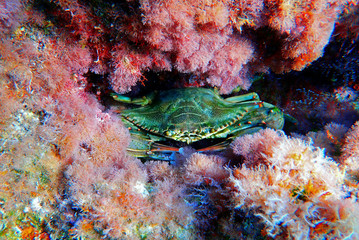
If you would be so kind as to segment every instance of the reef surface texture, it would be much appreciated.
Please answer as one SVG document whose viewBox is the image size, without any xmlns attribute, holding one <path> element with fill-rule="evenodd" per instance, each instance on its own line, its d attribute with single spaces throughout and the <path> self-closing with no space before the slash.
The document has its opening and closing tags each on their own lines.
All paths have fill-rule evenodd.
<svg viewBox="0 0 359 240">
<path fill-rule="evenodd" d="M 359 239 L 359 178 L 358 49 L 359 18 L 357 1 L 333 0 L 224 0 L 220 1 L 204 0 L 130 0 L 124 1 L 2 0 L 0 7 L 0 239 Z M 122 108 L 109 97 L 112 91 L 132 96 L 179 87 L 217 87 L 221 94 L 248 90 L 258 92 L 262 100 L 276 105 L 299 122 L 294 126 L 288 126 L 281 130 L 266 129 L 236 138 L 224 153 L 200 154 L 190 147 L 183 147 L 172 162 L 143 160 L 128 155 L 126 149 L 132 139 L 118 113 Z"/>
</svg>

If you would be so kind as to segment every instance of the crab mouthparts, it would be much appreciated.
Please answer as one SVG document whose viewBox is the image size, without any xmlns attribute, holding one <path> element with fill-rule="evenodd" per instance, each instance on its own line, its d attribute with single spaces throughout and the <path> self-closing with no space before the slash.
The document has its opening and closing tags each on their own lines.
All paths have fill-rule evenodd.
<svg viewBox="0 0 359 240">
<path fill-rule="evenodd" d="M 203 137 L 195 133 L 189 132 L 185 132 L 183 133 L 172 137 L 173 139 L 178 141 L 185 142 L 188 144 L 190 144 L 199 140 L 203 139 Z"/>
</svg>

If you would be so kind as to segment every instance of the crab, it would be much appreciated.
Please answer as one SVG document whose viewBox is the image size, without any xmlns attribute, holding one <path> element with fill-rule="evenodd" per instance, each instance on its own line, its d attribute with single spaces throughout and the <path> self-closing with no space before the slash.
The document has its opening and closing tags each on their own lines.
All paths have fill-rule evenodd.
<svg viewBox="0 0 359 240">
<path fill-rule="evenodd" d="M 258 94 L 252 93 L 225 98 L 221 97 L 216 89 L 197 88 L 183 88 L 151 93 L 145 97 L 133 99 L 113 92 L 112 97 L 116 100 L 125 103 L 139 105 L 141 107 L 126 109 L 121 111 L 122 120 L 130 132 L 132 140 L 127 149 L 128 153 L 136 157 L 163 160 L 169 160 L 172 153 L 178 152 L 181 148 L 167 144 L 182 143 L 178 145 L 190 145 L 196 142 L 206 139 L 218 139 L 218 142 L 207 147 L 197 149 L 198 152 L 213 151 L 219 151 L 225 149 L 232 140 L 240 135 L 252 133 L 264 128 L 282 129 L 284 122 L 283 112 L 278 107 L 260 100 Z"/>
</svg>

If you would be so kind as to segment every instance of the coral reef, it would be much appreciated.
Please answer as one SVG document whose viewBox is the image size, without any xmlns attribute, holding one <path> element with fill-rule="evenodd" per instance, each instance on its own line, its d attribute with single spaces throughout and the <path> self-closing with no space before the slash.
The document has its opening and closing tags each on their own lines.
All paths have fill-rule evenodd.
<svg viewBox="0 0 359 240">
<path fill-rule="evenodd" d="M 292 70 L 300 70 L 322 55 L 323 48 L 328 42 L 338 17 L 344 6 L 348 6 L 349 2 L 343 0 L 329 1 L 314 0 L 302 1 L 235 1 L 231 0 L 219 1 L 145 1 L 111 4 L 107 2 L 99 3 L 95 1 L 91 4 L 85 5 L 75 1 L 70 2 L 61 0 L 54 3 L 49 3 L 51 16 L 47 16 L 49 23 L 59 27 L 56 33 L 74 38 L 91 50 L 94 60 L 90 68 L 92 72 L 110 75 L 110 84 L 116 92 L 128 92 L 136 83 L 145 81 L 146 77 L 144 73 L 149 70 L 156 71 L 178 71 L 182 73 L 190 73 L 198 76 L 197 85 L 219 86 L 221 93 L 229 93 L 238 86 L 247 90 L 251 84 L 250 78 L 257 73 L 266 72 L 269 68 L 277 72 L 286 72 Z M 35 6 L 42 10 L 44 5 Z"/>
<path fill-rule="evenodd" d="M 359 157 L 358 152 L 358 126 L 359 122 L 357 122 L 347 134 L 344 140 L 343 148 L 343 155 L 342 153 L 339 160 L 345 167 L 347 176 L 346 180 L 346 184 L 348 188 L 348 191 L 352 197 L 358 200 L 359 194 L 358 190 L 359 186 L 359 170 L 357 162 Z"/>
<path fill-rule="evenodd" d="M 278 72 L 302 69 L 320 56 L 336 23 L 338 27 L 336 39 L 344 38 L 354 42 L 357 34 L 349 34 L 344 26 L 350 15 L 357 11 L 357 1 L 272 1 L 266 0 L 226 1 L 77 1 L 13 1 L 0 1 L 0 174 L 2 182 L 0 189 L 0 238 L 5 239 L 305 239 L 359 239 L 358 172 L 359 122 L 351 127 L 346 125 L 359 120 L 355 114 L 351 115 L 352 121 L 326 124 L 331 120 L 343 118 L 344 113 L 357 112 L 358 96 L 356 81 L 341 81 L 342 86 L 335 86 L 336 91 L 329 94 L 305 92 L 303 101 L 291 105 L 307 114 L 299 122 L 299 133 L 286 133 L 269 129 L 235 139 L 227 152 L 212 154 L 199 153 L 190 147 L 182 147 L 170 162 L 140 160 L 128 155 L 126 150 L 131 138 L 117 111 L 121 110 L 108 97 L 110 91 L 126 92 L 133 89 L 134 95 L 142 87 L 147 91 L 160 90 L 164 85 L 169 87 L 200 86 L 218 86 L 222 93 L 230 93 L 235 87 L 249 88 L 254 74 L 272 70 Z M 313 115 L 323 128 L 306 130 Z M 354 32 L 356 23 L 353 19 L 347 27 Z M 334 107 L 328 110 L 328 98 Z M 337 118 L 328 117 L 333 112 Z"/>
<path fill-rule="evenodd" d="M 272 237 L 281 236 L 297 239 L 311 239 L 336 238 L 342 239 L 348 237 L 357 238 L 358 214 L 357 203 L 352 199 L 345 199 L 346 193 L 342 188 L 345 181 L 345 172 L 333 160 L 326 157 L 322 149 L 314 147 L 309 143 L 297 138 L 290 138 L 277 131 L 266 129 L 248 138 L 248 136 L 237 138 L 233 145 L 233 149 L 244 157 L 243 166 L 232 170 L 230 182 L 235 190 L 234 200 L 237 207 L 255 209 L 255 215 L 260 216 L 266 224 L 265 232 Z M 253 165 L 253 158 L 252 149 L 263 158 L 262 162 L 258 161 Z M 270 149 L 264 149 L 262 145 L 271 141 L 273 142 Z M 249 144 L 254 146 L 250 149 L 242 147 Z"/>
</svg>

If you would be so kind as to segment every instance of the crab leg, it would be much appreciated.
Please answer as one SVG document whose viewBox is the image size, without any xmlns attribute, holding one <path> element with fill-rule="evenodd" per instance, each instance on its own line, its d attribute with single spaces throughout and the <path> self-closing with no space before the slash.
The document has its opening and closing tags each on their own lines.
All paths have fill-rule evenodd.
<svg viewBox="0 0 359 240">
<path fill-rule="evenodd" d="M 131 155 L 135 157 L 142 158 L 148 158 L 169 161 L 171 160 L 170 157 L 174 152 L 178 152 L 179 148 L 172 147 L 160 144 L 142 139 L 143 142 L 139 143 L 139 138 L 134 139 L 133 137 L 130 145 L 127 149 L 127 152 Z M 142 148 L 138 148 L 141 144 Z"/>
<path fill-rule="evenodd" d="M 225 149 L 226 149 L 229 144 L 229 141 L 225 141 L 221 142 L 217 144 L 207 147 L 203 148 L 197 150 L 197 152 L 201 152 L 214 151 L 221 151 Z"/>
<path fill-rule="evenodd" d="M 151 146 L 152 152 L 170 152 L 170 153 L 174 152 L 178 152 L 179 150 L 179 148 L 175 147 L 173 147 L 157 143 L 153 143 Z"/>
<path fill-rule="evenodd" d="M 258 94 L 254 93 L 247 93 L 249 94 L 245 94 L 237 96 L 229 97 L 225 99 L 226 101 L 236 103 L 247 101 L 251 101 L 249 100 L 256 101 L 260 101 Z"/>
<path fill-rule="evenodd" d="M 147 135 L 139 131 L 135 131 L 132 129 L 130 130 L 131 134 L 131 141 L 127 149 L 127 152 L 131 155 L 135 157 L 142 158 L 148 158 L 160 160 L 169 161 L 171 160 L 170 157 L 174 152 L 178 152 L 179 148 L 169 146 L 161 144 L 156 142 L 156 140 L 151 138 Z M 130 124 L 126 124 L 127 126 Z"/>
<path fill-rule="evenodd" d="M 113 97 L 113 99 L 120 102 L 134 104 L 144 106 L 149 104 L 150 102 L 151 104 L 152 98 L 150 97 L 145 97 L 145 96 L 141 98 L 136 98 L 132 99 L 129 97 L 120 94 L 114 93 L 109 94 Z"/>
</svg>

